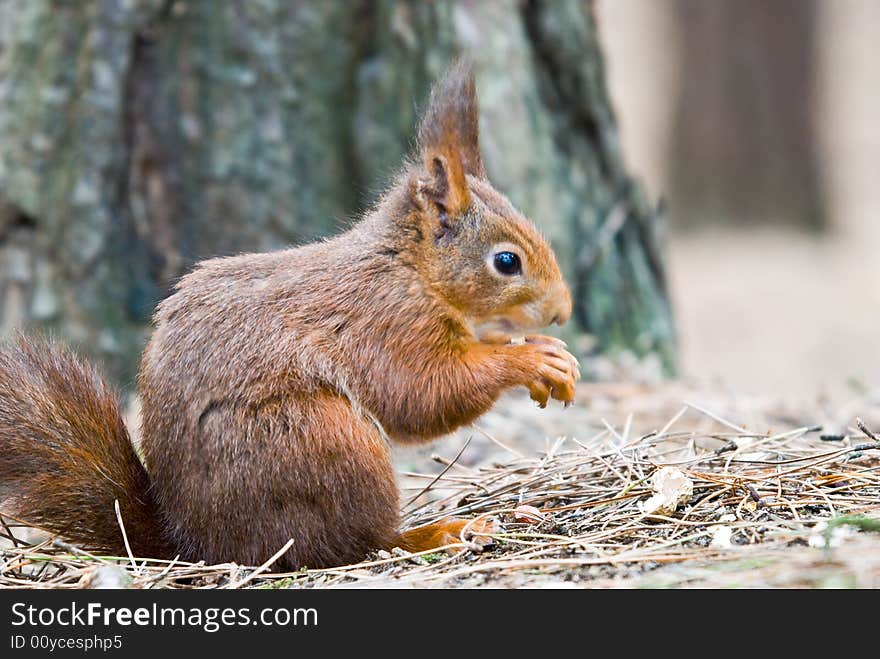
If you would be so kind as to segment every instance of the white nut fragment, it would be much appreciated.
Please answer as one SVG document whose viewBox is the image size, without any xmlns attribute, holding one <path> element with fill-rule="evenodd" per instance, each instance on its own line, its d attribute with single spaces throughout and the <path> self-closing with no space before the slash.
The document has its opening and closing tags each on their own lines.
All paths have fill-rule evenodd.
<svg viewBox="0 0 880 659">
<path fill-rule="evenodd" d="M 688 499 L 693 493 L 693 483 L 690 478 L 678 469 L 671 467 L 663 467 L 655 472 L 651 480 L 651 485 L 654 495 L 639 504 L 642 511 L 646 514 L 660 514 L 667 515 L 673 513 L 679 505 Z"/>
<path fill-rule="evenodd" d="M 712 539 L 710 543 L 710 547 L 717 548 L 729 548 L 733 546 L 731 540 L 733 531 L 732 531 L 731 527 L 723 525 L 717 525 L 714 529 L 712 535 Z"/>
<path fill-rule="evenodd" d="M 519 336 L 512 336 L 510 340 L 510 344 L 513 345 L 522 345 L 526 343 L 524 334 Z"/>
</svg>

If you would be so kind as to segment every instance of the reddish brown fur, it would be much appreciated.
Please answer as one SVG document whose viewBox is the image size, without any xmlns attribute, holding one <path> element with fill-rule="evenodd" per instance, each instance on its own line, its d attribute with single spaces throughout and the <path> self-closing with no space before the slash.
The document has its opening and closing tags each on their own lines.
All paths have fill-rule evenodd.
<svg viewBox="0 0 880 659">
<path fill-rule="evenodd" d="M 472 520 L 453 518 L 445 518 L 433 523 L 413 528 L 398 537 L 396 541 L 397 546 L 408 551 L 413 552 L 439 548 L 448 545 L 457 545 L 463 542 L 462 534 L 467 530 L 470 534 L 469 540 L 477 539 L 481 540 L 486 537 L 479 535 L 485 533 L 494 533 L 498 531 L 497 521 L 492 517 Z M 490 544 L 491 540 L 487 542 L 477 542 L 481 545 Z"/>
<path fill-rule="evenodd" d="M 510 335 L 568 319 L 572 303 L 549 245 L 485 178 L 477 141 L 475 88 L 468 69 L 458 65 L 434 93 L 420 131 L 420 159 L 407 166 L 374 210 L 348 231 L 323 242 L 277 252 L 209 260 L 199 264 L 157 309 L 154 333 L 143 355 L 139 382 L 143 409 L 142 448 L 150 481 L 126 482 L 136 496 L 149 490 L 161 515 L 160 524 L 133 524 L 139 546 L 171 547 L 187 559 L 258 564 L 293 537 L 294 543 L 277 567 L 324 566 L 359 560 L 371 549 L 401 544 L 411 549 L 427 548 L 458 534 L 461 520 L 397 537 L 398 497 L 386 440 L 424 441 L 448 432 L 482 415 L 506 388 L 524 384 L 538 402 L 573 400 L 577 365 L 558 340 L 535 336 L 522 345 L 510 345 Z M 130 449 L 115 408 L 81 413 L 103 438 L 102 422 L 114 424 L 115 434 L 98 442 L 81 434 L 65 442 L 83 449 L 72 473 L 88 472 L 90 462 L 104 465 L 92 449 L 113 441 Z M 497 245 L 510 245 L 523 259 L 522 276 L 502 277 L 490 265 Z M 0 448 L 15 446 L 13 460 L 0 466 L 0 480 L 7 482 L 32 439 L 13 439 L 13 425 L 0 427 Z M 94 545 L 111 540 L 116 520 L 95 521 Z M 60 468 L 55 495 L 62 500 L 71 478 Z M 63 384 L 53 383 L 35 397 L 56 395 Z M 28 508 L 44 521 L 49 515 Z M 124 469 L 138 473 L 129 460 Z"/>
<path fill-rule="evenodd" d="M 115 514 L 114 501 L 118 500 L 133 552 L 145 556 L 165 556 L 173 549 L 162 540 L 157 510 L 151 496 L 148 477 L 133 449 L 119 411 L 115 395 L 109 391 L 97 373 L 66 350 L 50 347 L 38 341 L 20 341 L 0 352 L 0 501 L 5 500 L 18 515 L 32 523 L 79 540 L 85 547 L 106 550 L 122 556 L 126 552 Z"/>
</svg>

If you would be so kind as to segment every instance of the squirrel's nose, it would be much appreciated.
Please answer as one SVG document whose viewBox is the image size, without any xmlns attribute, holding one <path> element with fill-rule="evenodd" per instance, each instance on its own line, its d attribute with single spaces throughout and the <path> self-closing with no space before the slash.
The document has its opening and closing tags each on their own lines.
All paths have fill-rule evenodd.
<svg viewBox="0 0 880 659">
<path fill-rule="evenodd" d="M 553 315 L 549 324 L 554 324 L 563 325 L 568 321 L 572 313 L 572 301 L 570 293 L 567 287 L 562 283 L 554 298 L 555 304 L 551 312 Z"/>
</svg>

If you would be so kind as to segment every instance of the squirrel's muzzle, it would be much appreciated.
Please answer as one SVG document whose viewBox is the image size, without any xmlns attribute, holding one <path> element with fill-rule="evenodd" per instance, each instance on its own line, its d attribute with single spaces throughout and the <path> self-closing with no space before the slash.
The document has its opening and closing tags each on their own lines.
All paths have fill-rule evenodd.
<svg viewBox="0 0 880 659">
<path fill-rule="evenodd" d="M 567 287 L 563 282 L 559 282 L 554 288 L 549 299 L 552 300 L 549 310 L 548 316 L 550 320 L 547 325 L 554 324 L 563 325 L 568 321 L 572 313 L 572 300 L 571 295 Z"/>
</svg>

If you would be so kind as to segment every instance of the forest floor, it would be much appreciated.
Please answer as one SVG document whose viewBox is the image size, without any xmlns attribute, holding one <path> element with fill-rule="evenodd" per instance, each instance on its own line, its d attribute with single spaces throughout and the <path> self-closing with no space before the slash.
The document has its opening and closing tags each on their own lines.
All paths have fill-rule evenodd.
<svg viewBox="0 0 880 659">
<path fill-rule="evenodd" d="M 856 425 L 860 418 L 867 432 L 880 427 L 880 391 L 837 402 L 822 398 L 802 407 L 769 398 L 731 396 L 729 392 L 669 383 L 661 385 L 599 384 L 582 386 L 576 407 L 539 410 L 523 397 L 507 397 L 473 429 L 434 446 L 434 451 L 402 451 L 399 457 L 406 491 L 417 493 L 434 479 L 412 475 L 420 469 L 445 474 L 431 489 L 435 502 L 476 512 L 498 510 L 505 527 L 494 549 L 456 559 L 442 569 L 395 567 L 353 579 L 340 573 L 318 577 L 332 583 L 420 586 L 557 587 L 880 587 L 880 534 L 862 533 L 846 524 L 831 530 L 827 544 L 823 529 L 830 518 L 880 517 L 880 444 Z M 673 511 L 650 512 L 653 476 L 668 464 L 691 482 Z M 525 504 L 541 512 L 530 520 Z"/>
<path fill-rule="evenodd" d="M 373 553 L 362 564 L 273 575 L 271 568 L 136 561 L 88 556 L 72 547 L 47 540 L 4 552 L 0 584 L 13 587 L 260 588 L 488 588 L 880 587 L 880 532 L 880 482 L 880 390 L 835 403 L 823 399 L 801 408 L 767 398 L 741 397 L 675 382 L 660 384 L 581 384 L 577 405 L 564 409 L 558 403 L 541 411 L 526 396 L 510 394 L 473 426 L 426 447 L 397 450 L 396 460 L 401 482 L 404 526 L 415 526 L 449 514 L 477 519 L 490 515 L 500 524 L 489 546 L 481 546 L 468 536 L 448 550 L 411 554 L 398 550 Z M 657 483 L 660 472 L 668 476 L 665 485 Z"/>
</svg>

